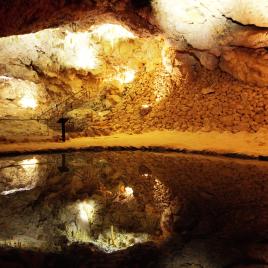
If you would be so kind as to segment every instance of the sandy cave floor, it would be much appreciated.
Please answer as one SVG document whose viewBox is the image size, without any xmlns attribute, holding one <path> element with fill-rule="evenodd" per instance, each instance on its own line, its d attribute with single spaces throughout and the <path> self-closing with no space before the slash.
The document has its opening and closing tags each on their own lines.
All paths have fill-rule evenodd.
<svg viewBox="0 0 268 268">
<path fill-rule="evenodd" d="M 219 155 L 230 154 L 252 157 L 263 157 L 268 156 L 268 133 L 264 132 L 260 132 L 252 134 L 242 132 L 234 134 L 226 132 L 225 133 L 211 132 L 198 132 L 194 133 L 188 132 L 164 131 L 157 131 L 141 134 L 135 134 L 131 135 L 127 134 L 117 134 L 109 136 L 93 137 L 86 137 L 70 139 L 64 143 L 62 142 L 34 142 L 22 143 L 0 144 L 0 154 L 8 154 L 55 151 L 87 149 L 110 149 L 114 148 L 135 149 L 162 149 L 195 152 L 221 154 Z"/>
</svg>

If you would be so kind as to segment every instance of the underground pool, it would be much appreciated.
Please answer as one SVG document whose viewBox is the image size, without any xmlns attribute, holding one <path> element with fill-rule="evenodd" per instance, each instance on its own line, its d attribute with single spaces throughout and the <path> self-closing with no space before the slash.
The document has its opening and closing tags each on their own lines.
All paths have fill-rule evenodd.
<svg viewBox="0 0 268 268">
<path fill-rule="evenodd" d="M 268 235 L 268 218 L 267 214 L 268 198 L 268 163 L 264 161 L 234 159 L 225 157 L 200 156 L 191 154 L 117 151 L 113 152 L 77 152 L 73 153 L 8 156 L 0 157 L 0 267 L 215 267 L 265 267 Z"/>
</svg>

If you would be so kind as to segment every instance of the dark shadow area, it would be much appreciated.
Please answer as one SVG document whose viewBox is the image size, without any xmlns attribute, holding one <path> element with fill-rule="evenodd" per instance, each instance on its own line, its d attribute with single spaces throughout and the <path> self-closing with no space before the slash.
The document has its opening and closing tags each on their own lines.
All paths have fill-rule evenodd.
<svg viewBox="0 0 268 268">
<path fill-rule="evenodd" d="M 136 9 L 140 9 L 146 7 L 151 7 L 151 0 L 131 0 L 131 2 L 132 6 Z"/>
</svg>

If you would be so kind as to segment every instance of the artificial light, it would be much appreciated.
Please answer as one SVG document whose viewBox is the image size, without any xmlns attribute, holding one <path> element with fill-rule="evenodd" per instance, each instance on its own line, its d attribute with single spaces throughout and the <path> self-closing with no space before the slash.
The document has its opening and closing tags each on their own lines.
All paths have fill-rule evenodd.
<svg viewBox="0 0 268 268">
<path fill-rule="evenodd" d="M 125 187 L 125 192 L 124 193 L 126 197 L 132 197 L 134 192 L 132 188 L 130 187 Z"/>
<path fill-rule="evenodd" d="M 26 95 L 22 97 L 20 101 L 20 105 L 24 108 L 30 108 L 35 109 L 37 107 L 37 103 L 34 97 L 32 96 L 31 96 Z"/>
<path fill-rule="evenodd" d="M 79 215 L 82 221 L 86 223 L 89 223 L 93 221 L 93 219 L 95 211 L 95 206 L 94 201 L 87 201 L 80 203 L 78 206 L 79 211 Z"/>
<path fill-rule="evenodd" d="M 66 49 L 69 55 L 68 54 L 68 59 L 66 59 L 67 63 L 79 69 L 94 69 L 98 66 L 99 62 L 97 57 L 98 47 L 94 44 L 90 38 L 91 38 L 90 33 L 86 32 L 79 32 L 75 33 L 71 32 L 67 32 L 67 35 L 64 42 L 65 49 Z"/>
<path fill-rule="evenodd" d="M 30 186 L 23 187 L 21 188 L 17 188 L 9 190 L 3 191 L 2 190 L 1 195 L 7 195 L 12 194 L 17 192 L 26 191 L 32 190 L 35 186 L 36 185 L 32 185 Z"/>
</svg>

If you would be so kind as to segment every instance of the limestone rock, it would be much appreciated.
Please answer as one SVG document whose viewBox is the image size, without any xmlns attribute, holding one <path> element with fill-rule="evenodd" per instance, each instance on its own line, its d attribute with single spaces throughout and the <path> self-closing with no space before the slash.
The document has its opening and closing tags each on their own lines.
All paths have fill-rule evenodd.
<svg viewBox="0 0 268 268">
<path fill-rule="evenodd" d="M 201 92 L 203 93 L 201 94 L 205 94 L 204 95 L 213 93 L 216 91 L 212 88 L 208 87 L 207 88 L 203 88 Z"/>
<path fill-rule="evenodd" d="M 200 65 L 196 58 L 188 54 L 184 53 L 177 53 L 176 56 L 178 68 L 180 69 L 181 74 L 185 77 L 187 77 L 188 76 L 190 80 L 194 80 L 196 76 L 197 70 L 199 69 Z"/>
<path fill-rule="evenodd" d="M 268 30 L 260 28 L 254 27 L 241 27 L 241 26 L 236 28 L 229 34 L 231 35 L 226 35 L 223 39 L 222 44 L 225 45 L 242 47 L 253 48 L 263 48 L 268 46 Z"/>
<path fill-rule="evenodd" d="M 122 98 L 120 96 L 116 95 L 110 95 L 109 98 L 112 102 L 116 103 L 116 104 L 122 101 Z"/>
<path fill-rule="evenodd" d="M 217 57 L 210 53 L 201 51 L 193 51 L 194 55 L 197 56 L 200 62 L 203 66 L 209 70 L 215 70 L 217 68 L 218 64 L 219 61 Z"/>
<path fill-rule="evenodd" d="M 147 104 L 143 105 L 142 105 L 140 109 L 140 115 L 143 116 L 144 116 L 150 113 L 152 109 L 151 105 L 145 105 Z"/>
<path fill-rule="evenodd" d="M 235 49 L 225 50 L 222 55 L 220 62 L 221 69 L 231 74 L 236 78 L 245 82 L 254 84 L 260 86 L 268 86 L 268 54 L 266 49 L 260 49 L 256 50 L 243 48 L 237 48 Z"/>
<path fill-rule="evenodd" d="M 246 25 L 254 25 L 262 27 L 268 27 L 268 8 L 266 0 L 255 1 L 249 0 L 240 1 L 224 0 L 201 0 L 197 1 L 177 0 L 173 0 L 168 2 L 164 0 L 156 0 L 153 5 L 159 26 L 171 37 L 177 40 L 182 37 L 193 47 L 198 49 L 207 50 L 217 47 L 222 37 L 229 34 L 237 26 L 237 22 Z"/>
<path fill-rule="evenodd" d="M 267 27 L 268 25 L 268 10 L 267 1 L 265 0 L 260 0 L 256 1 L 248 0 L 237 1 L 229 0 L 220 0 L 219 2 L 221 6 L 223 14 L 227 17 L 239 22 L 242 24 L 247 25 L 254 25 L 262 27 Z"/>
<path fill-rule="evenodd" d="M 157 17 L 159 26 L 171 37 L 178 39 L 181 35 L 193 48 L 204 49 L 209 49 L 217 46 L 218 37 L 226 30 L 228 23 L 225 17 L 222 16 L 220 3 L 216 1 L 205 0 L 201 1 L 190 1 L 173 0 L 168 2 L 163 0 L 154 1 L 153 6 Z"/>
<path fill-rule="evenodd" d="M 69 107 L 62 105 L 59 112 L 67 114 L 75 122 L 74 129 L 94 135 L 103 135 L 108 131 L 128 133 L 167 129 L 185 131 L 225 131 L 236 132 L 240 131 L 255 132 L 267 125 L 267 108 L 264 101 L 268 99 L 267 56 L 267 30 L 259 27 L 241 25 L 248 23 L 265 26 L 266 7 L 263 1 L 200 0 L 196 1 L 173 0 L 169 1 L 159 0 L 151 1 L 153 10 L 148 5 L 136 7 L 131 0 L 117 1 L 34 1 L 31 6 L 24 6 L 20 10 L 21 1 L 14 0 L 8 9 L 6 3 L 0 7 L 0 21 L 7 20 L 0 25 L 0 34 L 7 35 L 22 32 L 30 32 L 46 28 L 52 25 L 56 28 L 21 36 L 12 36 L 0 39 L 0 80 L 6 80 L 0 83 L 0 116 L 36 117 L 42 111 L 64 102 L 67 98 L 71 100 Z M 127 38 L 114 39 L 112 35 L 94 32 L 93 28 L 108 22 L 117 25 L 115 32 L 124 33 Z M 38 101 L 36 108 L 22 107 L 21 100 L 25 97 Z M 45 134 L 46 125 L 33 124 L 31 133 Z M 16 86 L 10 87 L 7 80 L 16 81 Z M 15 17 L 26 10 L 30 11 L 23 14 L 18 21 Z M 16 133 L 27 135 L 20 124 L 21 131 Z M 60 13 L 52 18 L 52 14 L 56 10 Z M 80 91 L 84 93 L 79 98 L 76 94 Z M 5 124 L 5 137 L 9 126 Z M 12 124 L 10 133 L 15 133 Z M 50 117 L 57 117 L 52 112 Z M 159 28 L 155 28 L 155 21 Z"/>
</svg>

